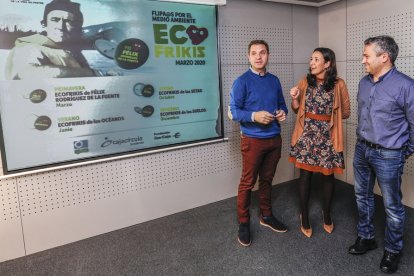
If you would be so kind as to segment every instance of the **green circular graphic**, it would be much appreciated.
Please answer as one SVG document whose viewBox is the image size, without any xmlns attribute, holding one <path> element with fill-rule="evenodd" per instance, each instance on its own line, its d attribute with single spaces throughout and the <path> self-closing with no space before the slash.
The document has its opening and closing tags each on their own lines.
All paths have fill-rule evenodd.
<svg viewBox="0 0 414 276">
<path fill-rule="evenodd" d="M 47 129 L 51 126 L 52 122 L 50 118 L 47 116 L 40 116 L 35 120 L 34 125 L 35 129 L 39 130 L 43 130 L 42 131 Z"/>
<path fill-rule="evenodd" d="M 154 110 L 154 107 L 150 105 L 146 105 L 148 106 L 144 106 L 142 109 L 142 113 L 141 113 L 143 117 L 149 117 L 153 114 Z"/>
<path fill-rule="evenodd" d="M 133 88 L 133 90 L 134 94 L 138 96 L 151 97 L 154 93 L 154 88 L 152 85 L 148 84 L 146 85 L 142 83 L 136 83 Z"/>
<path fill-rule="evenodd" d="M 154 87 L 152 85 L 148 84 L 147 85 L 146 84 L 142 90 L 142 95 L 146 97 L 151 97 L 154 93 Z"/>
<path fill-rule="evenodd" d="M 144 117 L 149 117 L 153 114 L 154 110 L 154 107 L 150 105 L 147 105 L 142 108 L 138 107 L 134 107 L 135 112 L 139 113 L 140 114 Z"/>
<path fill-rule="evenodd" d="M 139 39 L 133 38 L 132 38 L 121 41 L 116 48 L 114 57 L 116 62 L 118 66 L 124 69 L 135 69 L 143 65 L 147 60 L 149 56 L 149 49 L 145 42 Z"/>
<path fill-rule="evenodd" d="M 32 103 L 39 103 L 46 99 L 47 95 L 47 94 L 44 90 L 40 89 L 36 89 L 30 93 L 29 98 Z"/>
<path fill-rule="evenodd" d="M 142 91 L 145 86 L 143 83 L 136 83 L 133 88 L 133 90 L 134 94 L 138 96 L 142 96 Z"/>
</svg>

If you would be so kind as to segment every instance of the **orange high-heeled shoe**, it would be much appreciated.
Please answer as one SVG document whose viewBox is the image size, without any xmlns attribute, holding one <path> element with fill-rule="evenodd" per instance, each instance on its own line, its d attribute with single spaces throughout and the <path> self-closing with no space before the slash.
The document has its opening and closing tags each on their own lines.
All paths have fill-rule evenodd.
<svg viewBox="0 0 414 276">
<path fill-rule="evenodd" d="M 312 228 L 307 229 L 303 227 L 302 222 L 302 215 L 300 214 L 299 216 L 300 220 L 301 228 L 300 228 L 302 233 L 307 237 L 310 238 L 312 235 Z"/>
<path fill-rule="evenodd" d="M 334 229 L 334 225 L 332 221 L 330 225 L 329 223 L 329 225 L 325 223 L 324 217 L 324 213 L 322 211 L 323 219 L 323 227 L 326 232 L 330 234 L 332 233 Z"/>
</svg>

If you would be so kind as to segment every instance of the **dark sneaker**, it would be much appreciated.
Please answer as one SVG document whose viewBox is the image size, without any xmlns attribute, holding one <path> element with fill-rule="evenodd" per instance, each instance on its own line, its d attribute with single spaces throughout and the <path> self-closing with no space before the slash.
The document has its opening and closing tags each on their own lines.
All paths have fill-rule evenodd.
<svg viewBox="0 0 414 276">
<path fill-rule="evenodd" d="M 251 244 L 250 233 L 250 228 L 249 223 L 240 223 L 239 225 L 238 236 L 238 240 L 240 244 L 244 246 L 248 246 Z"/>
<path fill-rule="evenodd" d="M 261 216 L 260 220 L 260 224 L 267 227 L 271 228 L 273 231 L 278 232 L 287 232 L 288 229 L 287 228 L 284 224 L 279 221 L 272 215 L 270 216 Z"/>
<path fill-rule="evenodd" d="M 350 254 L 357 255 L 365 254 L 367 251 L 372 250 L 377 248 L 377 244 L 375 240 L 376 239 L 364 239 L 360 237 L 358 237 L 354 244 L 351 246 L 350 246 L 348 251 Z"/>
<path fill-rule="evenodd" d="M 386 250 L 384 250 L 384 254 L 380 264 L 380 268 L 382 272 L 388 273 L 390 274 L 395 272 L 398 268 L 398 264 L 400 259 L 401 253 L 393 253 Z"/>
</svg>

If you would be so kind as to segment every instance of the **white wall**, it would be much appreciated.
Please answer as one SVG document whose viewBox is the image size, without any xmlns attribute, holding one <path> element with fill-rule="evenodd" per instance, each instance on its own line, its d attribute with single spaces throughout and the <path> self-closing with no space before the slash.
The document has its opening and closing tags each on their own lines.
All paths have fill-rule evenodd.
<svg viewBox="0 0 414 276">
<path fill-rule="evenodd" d="M 350 94 L 352 111 L 351 117 L 346 122 L 346 173 L 344 181 L 353 184 L 354 180 L 352 165 L 352 161 L 356 139 L 357 111 L 356 95 L 359 81 L 364 74 L 364 70 L 361 61 L 364 40 L 371 36 L 384 34 L 393 36 L 400 48 L 400 52 L 396 62 L 397 69 L 414 78 L 413 60 L 414 50 L 414 38 L 412 34 L 414 7 L 414 1 L 408 0 L 367 0 L 363 1 L 357 0 L 343 0 L 338 2 L 319 8 L 319 44 L 331 48 L 335 51 L 340 62 L 339 72 L 341 76 L 345 77 Z M 403 201 L 407 206 L 414 207 L 414 191 L 411 184 L 414 180 L 414 158 L 411 157 L 406 164 L 403 179 Z M 379 193 L 378 185 L 375 192 Z"/>
<path fill-rule="evenodd" d="M 225 119 L 225 133 L 230 141 L 120 160 L 0 180 L 0 261 L 15 258 L 164 216 L 231 197 L 235 196 L 240 175 L 241 164 L 238 129 L 236 124 Z M 312 49 L 318 46 L 318 9 L 314 8 L 245 0 L 227 0 L 227 6 L 219 7 L 219 35 L 221 47 L 223 103 L 226 115 L 229 90 L 234 79 L 248 68 L 246 53 L 248 42 L 252 39 L 267 39 L 272 50 L 271 62 L 268 69 L 280 77 L 287 98 L 288 92 L 293 83 L 306 73 L 308 57 Z M 287 161 L 289 139 L 293 126 L 293 116 L 289 116 L 288 122 L 283 125 L 284 153 L 278 167 L 274 184 L 288 181 L 294 178 L 293 168 Z"/>
</svg>

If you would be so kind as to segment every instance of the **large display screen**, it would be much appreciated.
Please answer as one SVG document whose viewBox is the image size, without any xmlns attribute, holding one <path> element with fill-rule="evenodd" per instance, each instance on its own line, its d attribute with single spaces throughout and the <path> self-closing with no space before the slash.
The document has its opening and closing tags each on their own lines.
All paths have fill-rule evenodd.
<svg viewBox="0 0 414 276">
<path fill-rule="evenodd" d="M 217 43 L 216 6 L 144 0 L 2 0 L 0 15 L 0 97 L 2 140 L 2 154 L 4 174 L 109 156 L 213 139 L 222 138 L 219 71 Z"/>
</svg>

